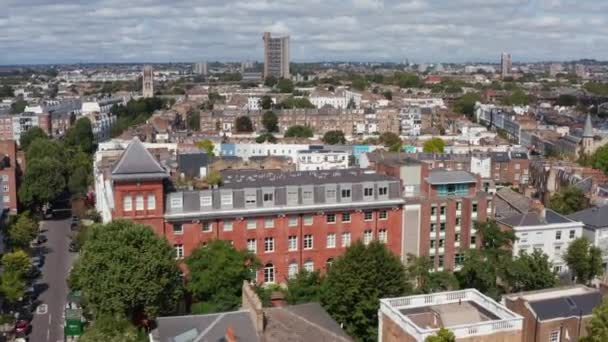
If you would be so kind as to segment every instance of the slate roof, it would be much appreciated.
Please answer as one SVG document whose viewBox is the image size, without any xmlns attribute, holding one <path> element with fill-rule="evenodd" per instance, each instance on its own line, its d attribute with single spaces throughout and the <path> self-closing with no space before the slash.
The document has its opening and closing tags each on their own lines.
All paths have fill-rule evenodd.
<svg viewBox="0 0 608 342">
<path fill-rule="evenodd" d="M 116 165 L 112 172 L 112 180 L 132 180 L 139 179 L 143 180 L 168 178 L 168 174 L 165 170 L 151 154 L 136 136 L 129 144 Z"/>
<path fill-rule="evenodd" d="M 194 341 L 219 342 L 225 341 L 226 329 L 231 326 L 236 337 L 239 342 L 259 342 L 257 334 L 249 315 L 249 311 L 235 311 L 231 312 L 201 315 L 160 317 L 156 320 L 158 325 L 153 334 L 155 337 L 155 341 L 164 342 L 189 342 Z"/>
<path fill-rule="evenodd" d="M 550 224 L 557 224 L 562 223 L 575 222 L 567 217 L 561 215 L 554 211 L 550 209 L 545 209 L 545 218 L 541 217 L 540 213 L 534 211 L 530 211 L 523 214 L 512 216 L 498 221 L 509 226 L 514 227 L 536 226 Z"/>
<path fill-rule="evenodd" d="M 195 152 L 191 152 L 178 154 L 177 158 L 178 166 L 179 170 L 189 177 L 198 177 L 200 173 L 200 167 L 206 167 L 209 163 L 209 159 L 210 159 L 206 153 L 201 151 L 197 151 Z"/>
<path fill-rule="evenodd" d="M 601 304 L 602 300 L 602 295 L 598 292 L 584 294 L 564 297 L 552 298 L 528 302 L 529 304 L 540 320 L 548 320 L 558 318 L 564 318 L 574 316 L 583 316 L 590 315 L 595 307 Z"/>
<path fill-rule="evenodd" d="M 450 184 L 475 183 L 476 179 L 472 174 L 466 171 L 457 170 L 451 171 L 439 169 L 434 169 L 429 172 L 429 176 L 426 178 L 427 182 L 433 185 Z"/>
<path fill-rule="evenodd" d="M 507 217 L 525 213 L 529 211 L 532 200 L 525 196 L 512 190 L 512 189 L 508 187 L 504 187 L 497 191 L 495 195 L 494 203 L 496 216 L 500 218 L 503 217 Z"/>
<path fill-rule="evenodd" d="M 608 206 L 603 206 L 599 207 L 594 207 L 590 208 L 568 215 L 569 218 L 576 221 L 580 221 L 584 223 L 586 228 L 592 229 L 594 230 L 599 228 L 608 227 Z"/>
<path fill-rule="evenodd" d="M 397 179 L 393 177 L 374 173 L 369 173 L 364 170 L 358 169 L 346 169 L 344 170 L 324 170 L 306 171 L 288 172 L 273 170 L 225 170 L 221 172 L 223 180 L 222 188 L 238 188 L 255 187 L 255 188 L 267 186 L 272 187 L 294 185 L 307 185 L 324 184 L 347 183 L 355 183 L 381 181 L 396 181 Z"/>
</svg>

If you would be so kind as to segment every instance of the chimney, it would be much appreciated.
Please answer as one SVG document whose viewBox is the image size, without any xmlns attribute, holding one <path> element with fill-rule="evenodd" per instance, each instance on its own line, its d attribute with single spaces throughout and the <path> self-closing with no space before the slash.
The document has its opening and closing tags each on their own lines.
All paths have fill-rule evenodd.
<svg viewBox="0 0 608 342">
<path fill-rule="evenodd" d="M 231 326 L 228 326 L 226 330 L 225 336 L 224 339 L 227 342 L 237 342 L 237 339 Z"/>
<path fill-rule="evenodd" d="M 544 220 L 546 217 L 546 210 L 544 206 L 541 202 L 541 201 L 536 199 L 532 201 L 530 208 L 530 210 L 535 212 L 539 214 L 540 218 Z"/>
<path fill-rule="evenodd" d="M 262 304 L 259 298 L 249 282 L 245 280 L 242 287 L 242 309 L 249 311 L 250 317 L 251 320 L 258 336 L 262 336 L 264 331 L 264 314 Z"/>
</svg>

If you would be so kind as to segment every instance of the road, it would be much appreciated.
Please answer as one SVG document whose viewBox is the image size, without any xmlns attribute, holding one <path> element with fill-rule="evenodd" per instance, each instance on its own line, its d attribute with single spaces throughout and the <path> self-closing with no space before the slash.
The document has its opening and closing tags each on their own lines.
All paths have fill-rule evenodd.
<svg viewBox="0 0 608 342">
<path fill-rule="evenodd" d="M 52 342 L 63 341 L 63 312 L 68 291 L 66 279 L 72 264 L 75 258 L 75 254 L 69 252 L 68 248 L 70 240 L 70 219 L 53 221 L 44 221 L 42 225 L 43 233 L 47 236 L 48 240 L 41 248 L 42 253 L 46 255 L 42 271 L 42 275 L 38 280 L 35 289 L 41 292 L 38 298 L 39 303 L 32 322 L 32 330 L 29 340 L 39 342 Z"/>
</svg>

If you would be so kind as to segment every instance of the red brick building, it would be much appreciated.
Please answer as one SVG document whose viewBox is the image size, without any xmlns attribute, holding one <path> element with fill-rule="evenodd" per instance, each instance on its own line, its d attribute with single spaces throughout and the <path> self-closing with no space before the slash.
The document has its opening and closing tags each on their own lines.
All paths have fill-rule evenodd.
<svg viewBox="0 0 608 342">
<path fill-rule="evenodd" d="M 0 186 L 2 204 L 4 209 L 9 211 L 12 214 L 16 214 L 18 210 L 18 203 L 17 194 L 19 173 L 21 173 L 20 166 L 23 161 L 23 156 L 18 156 L 17 147 L 14 140 L 0 140 L 0 170 L 1 188 Z"/>
<path fill-rule="evenodd" d="M 114 204 L 112 218 L 126 218 L 149 225 L 175 246 L 177 258 L 181 259 L 189 255 L 196 247 L 213 239 L 229 240 L 237 249 L 247 249 L 256 253 L 263 265 L 256 278 L 262 282 L 282 282 L 302 269 L 322 271 L 354 241 L 361 240 L 366 244 L 376 239 L 385 243 L 395 255 L 402 255 L 402 206 L 401 187 L 398 178 L 357 170 L 294 172 L 238 170 L 223 172 L 223 185 L 217 188 L 202 190 L 168 191 L 168 175 L 138 139 L 134 139 L 123 154 L 111 173 Z"/>
</svg>

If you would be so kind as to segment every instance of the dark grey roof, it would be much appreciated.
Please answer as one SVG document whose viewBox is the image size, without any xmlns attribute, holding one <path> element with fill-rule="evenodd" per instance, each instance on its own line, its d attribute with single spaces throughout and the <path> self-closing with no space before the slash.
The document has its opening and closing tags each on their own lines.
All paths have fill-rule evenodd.
<svg viewBox="0 0 608 342">
<path fill-rule="evenodd" d="M 236 337 L 239 342 L 258 342 L 259 340 L 254 327 L 251 321 L 248 310 L 204 315 L 160 317 L 157 320 L 158 327 L 153 334 L 157 336 L 159 342 L 188 342 L 196 340 L 199 341 L 218 342 L 223 341 L 228 327 L 232 328 Z"/>
<path fill-rule="evenodd" d="M 223 177 L 222 188 L 240 188 L 253 187 L 299 185 L 329 184 L 338 183 L 355 183 L 379 181 L 393 181 L 398 179 L 393 177 L 369 172 L 365 170 L 357 169 L 344 169 L 346 170 L 316 171 L 308 171 L 286 172 L 274 170 L 225 170 L 221 172 Z"/>
<path fill-rule="evenodd" d="M 590 293 L 573 296 L 561 297 L 535 301 L 529 303 L 534 312 L 535 312 L 540 320 L 548 320 L 557 318 L 561 318 L 584 315 L 590 315 L 595 307 L 601 304 L 602 300 L 602 297 L 599 291 Z"/>
<path fill-rule="evenodd" d="M 160 179 L 169 177 L 167 173 L 145 147 L 139 139 L 136 136 L 129 144 L 116 165 L 112 172 L 112 180 L 147 179 Z"/>
<path fill-rule="evenodd" d="M 428 183 L 435 185 L 446 184 L 451 184 L 474 183 L 478 180 L 470 173 L 466 171 L 457 170 L 451 171 L 440 169 L 430 170 L 429 176 L 426 179 Z"/>
<path fill-rule="evenodd" d="M 576 221 L 580 221 L 585 224 L 585 228 L 594 229 L 608 227 L 608 206 L 603 206 L 599 207 L 594 207 L 590 208 L 568 215 L 569 218 Z"/>
<path fill-rule="evenodd" d="M 494 200 L 495 213 L 498 218 L 504 218 L 525 213 L 529 211 L 532 200 L 529 198 L 521 194 L 514 191 L 508 187 L 504 187 L 496 192 Z"/>
<path fill-rule="evenodd" d="M 200 168 L 205 167 L 209 164 L 209 158 L 206 153 L 201 151 L 191 152 L 178 154 L 177 159 L 178 165 L 178 169 L 185 174 L 190 177 L 198 177 L 200 173 Z"/>
<path fill-rule="evenodd" d="M 506 152 L 493 152 L 495 153 L 491 153 L 492 159 L 493 161 L 498 162 L 508 162 L 510 159 L 509 154 Z"/>
<path fill-rule="evenodd" d="M 513 159 L 528 159 L 528 154 L 524 152 L 511 152 L 510 156 L 512 160 Z"/>
<path fill-rule="evenodd" d="M 557 224 L 562 223 L 575 222 L 567 217 L 561 215 L 554 211 L 550 209 L 545 209 L 545 218 L 541 217 L 540 213 L 536 211 L 530 211 L 526 213 L 509 217 L 499 221 L 502 223 L 512 227 L 535 226 L 543 225 L 548 224 Z"/>
<path fill-rule="evenodd" d="M 265 309 L 265 315 L 267 319 L 267 323 L 266 330 L 264 334 L 266 341 L 327 341 L 352 341 L 350 337 L 344 332 L 340 326 L 322 307 L 319 303 L 307 303 L 304 304 Z"/>
</svg>

